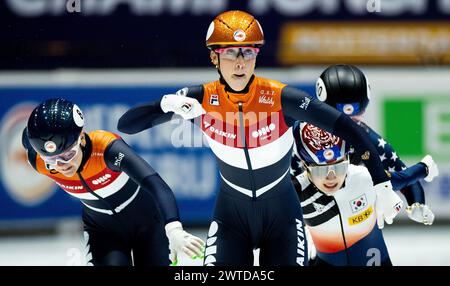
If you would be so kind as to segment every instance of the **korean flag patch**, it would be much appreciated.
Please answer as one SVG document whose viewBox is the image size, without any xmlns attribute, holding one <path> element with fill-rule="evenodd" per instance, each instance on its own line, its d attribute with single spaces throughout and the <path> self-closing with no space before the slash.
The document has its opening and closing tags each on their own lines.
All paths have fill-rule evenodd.
<svg viewBox="0 0 450 286">
<path fill-rule="evenodd" d="M 359 197 L 355 199 L 350 202 L 351 209 L 353 213 L 358 212 L 363 209 L 368 205 L 367 199 L 365 194 L 364 194 Z"/>
</svg>

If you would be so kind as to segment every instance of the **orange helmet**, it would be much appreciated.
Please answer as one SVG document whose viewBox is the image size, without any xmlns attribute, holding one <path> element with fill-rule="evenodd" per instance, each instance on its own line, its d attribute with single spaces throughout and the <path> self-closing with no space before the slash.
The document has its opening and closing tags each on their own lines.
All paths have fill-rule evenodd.
<svg viewBox="0 0 450 286">
<path fill-rule="evenodd" d="M 264 44 L 264 37 L 262 29 L 258 21 L 251 15 L 242 11 L 234 10 L 236 11 L 226 11 L 217 16 L 211 23 L 208 29 L 206 37 L 206 46 L 209 47 L 217 45 L 260 45 Z"/>
</svg>

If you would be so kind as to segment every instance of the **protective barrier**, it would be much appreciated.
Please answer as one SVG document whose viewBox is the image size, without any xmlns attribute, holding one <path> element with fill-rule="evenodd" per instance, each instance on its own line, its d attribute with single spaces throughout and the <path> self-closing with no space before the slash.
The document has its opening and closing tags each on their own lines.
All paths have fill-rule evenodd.
<svg viewBox="0 0 450 286">
<path fill-rule="evenodd" d="M 187 224 L 205 225 L 210 219 L 219 180 L 216 162 L 199 129 L 179 118 L 153 129 L 131 136 L 119 133 L 116 127 L 118 119 L 129 107 L 155 99 L 189 85 L 215 80 L 216 74 L 211 69 L 205 70 L 119 71 L 107 72 L 68 71 L 37 73 L 0 73 L 0 224 L 14 221 L 18 223 L 36 219 L 58 220 L 62 218 L 79 216 L 81 208 L 80 203 L 66 194 L 46 178 L 39 175 L 27 164 L 25 152 L 21 144 L 21 135 L 29 114 L 39 102 L 52 97 L 64 97 L 77 103 L 84 112 L 87 122 L 85 130 L 103 129 L 118 133 L 146 160 L 154 167 L 174 190 L 179 206 L 182 219 Z M 440 169 L 440 175 L 433 183 L 424 183 L 428 203 L 438 219 L 450 219 L 450 150 L 449 145 L 450 123 L 450 83 L 441 79 L 450 77 L 450 70 L 415 70 L 411 71 L 395 69 L 378 70 L 364 69 L 372 85 L 373 95 L 366 116 L 366 122 L 386 137 L 392 143 L 398 154 L 407 164 L 412 164 L 428 153 L 432 154 Z M 291 70 L 259 70 L 258 75 L 281 80 L 305 90 L 310 94 L 314 94 L 315 80 L 322 68 Z"/>
</svg>

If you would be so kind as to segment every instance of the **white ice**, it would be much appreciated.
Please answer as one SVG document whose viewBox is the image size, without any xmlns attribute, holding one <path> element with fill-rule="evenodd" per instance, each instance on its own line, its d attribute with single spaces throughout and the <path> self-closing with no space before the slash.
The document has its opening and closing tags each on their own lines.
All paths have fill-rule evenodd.
<svg viewBox="0 0 450 286">
<path fill-rule="evenodd" d="M 78 228 L 72 229 L 66 228 L 55 235 L 25 236 L 14 236 L 0 237 L 0 265 L 5 266 L 45 266 L 84 265 L 85 261 L 84 257 L 85 247 L 82 235 Z M 386 226 L 383 232 L 394 265 L 450 265 L 450 226 L 446 225 L 434 226 L 423 226 L 418 224 L 412 226 L 394 225 Z M 200 259 L 193 260 L 183 255 L 180 258 L 179 265 L 201 265 Z M 206 238 L 207 229 L 199 229 L 186 229 L 205 240 Z"/>
</svg>

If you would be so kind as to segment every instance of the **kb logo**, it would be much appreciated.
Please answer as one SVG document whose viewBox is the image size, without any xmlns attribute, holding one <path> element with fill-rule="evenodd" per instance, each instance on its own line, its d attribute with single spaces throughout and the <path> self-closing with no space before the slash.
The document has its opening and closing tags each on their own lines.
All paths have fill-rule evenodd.
<svg viewBox="0 0 450 286">
<path fill-rule="evenodd" d="M 66 7 L 67 12 L 72 13 L 76 12 L 79 13 L 81 12 L 81 0 L 67 0 Z"/>
</svg>

